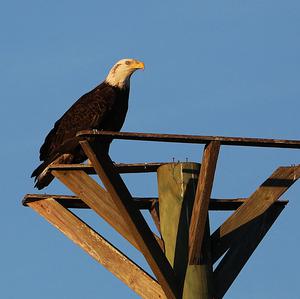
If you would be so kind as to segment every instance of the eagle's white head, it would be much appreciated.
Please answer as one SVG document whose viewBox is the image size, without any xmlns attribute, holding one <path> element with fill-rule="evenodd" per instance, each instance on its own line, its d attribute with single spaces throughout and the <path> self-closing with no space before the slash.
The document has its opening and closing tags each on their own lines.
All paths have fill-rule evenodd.
<svg viewBox="0 0 300 299">
<path fill-rule="evenodd" d="M 126 58 L 128 59 L 123 59 L 119 61 L 113 66 L 105 80 L 105 82 L 113 86 L 121 88 L 129 87 L 130 79 L 131 75 L 137 70 L 140 69 L 144 69 L 144 63 L 134 59 L 132 59 Z"/>
</svg>

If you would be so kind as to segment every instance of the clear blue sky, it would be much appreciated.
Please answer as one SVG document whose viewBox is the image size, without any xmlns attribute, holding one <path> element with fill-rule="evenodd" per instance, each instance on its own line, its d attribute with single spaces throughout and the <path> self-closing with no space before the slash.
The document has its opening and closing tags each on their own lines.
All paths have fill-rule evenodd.
<svg viewBox="0 0 300 299">
<path fill-rule="evenodd" d="M 20 203 L 24 193 L 35 193 L 30 175 L 38 160 L 38 150 L 45 136 L 53 124 L 76 99 L 102 81 L 110 67 L 120 58 L 133 57 L 145 61 L 146 69 L 133 75 L 129 111 L 123 131 L 159 132 L 294 139 L 300 139 L 299 123 L 300 71 L 300 1 L 257 0 L 247 1 L 90 1 L 10 1 L 0 2 L 0 83 L 2 143 L 0 151 L 2 159 L 1 190 L 2 195 L 0 297 L 8 299 L 28 298 L 32 299 L 137 298 L 135 294 L 33 211 L 22 207 Z M 299 223 L 300 201 L 300 183 L 298 182 L 283 196 L 291 202 L 256 251 L 228 293 L 227 298 L 235 299 L 266 298 L 300 298 L 299 270 L 300 265 L 299 250 L 300 242 Z M 242 197 L 250 195 L 262 181 L 281 165 L 300 164 L 300 152 L 293 150 L 231 148 L 226 146 L 220 154 L 213 197 Z M 110 150 L 114 161 L 127 162 L 184 160 L 200 161 L 202 146 L 115 142 Z M 88 212 L 81 212 L 82 217 L 95 224 L 101 233 L 112 240 L 138 262 L 144 265 L 142 257 L 119 238 L 102 222 Z M 126 176 L 129 188 L 135 196 L 156 194 L 155 176 Z M 44 192 L 53 193 L 69 193 L 57 181 Z M 224 215 L 216 215 L 211 226 L 215 228 Z"/>
</svg>

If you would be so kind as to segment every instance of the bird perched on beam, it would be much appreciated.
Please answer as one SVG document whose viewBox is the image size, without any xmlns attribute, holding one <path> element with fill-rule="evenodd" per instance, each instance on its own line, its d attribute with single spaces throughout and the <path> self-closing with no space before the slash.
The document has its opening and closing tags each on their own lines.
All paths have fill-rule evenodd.
<svg viewBox="0 0 300 299">
<path fill-rule="evenodd" d="M 55 124 L 53 129 L 49 132 L 45 139 L 44 143 L 40 149 L 40 160 L 43 161 L 33 172 L 31 177 L 35 177 L 35 187 L 41 189 L 49 185 L 54 177 L 47 170 L 50 165 L 62 163 L 82 163 L 87 158 L 80 146 L 76 137 L 77 132 L 83 130 L 90 130 L 94 129 L 112 131 L 120 131 L 125 119 L 128 107 L 128 102 L 131 76 L 137 69 L 144 69 L 144 63 L 133 59 L 122 59 L 115 64 L 109 72 L 105 80 L 95 88 L 78 99 Z M 108 151 L 111 140 L 103 142 L 103 150 Z"/>
</svg>

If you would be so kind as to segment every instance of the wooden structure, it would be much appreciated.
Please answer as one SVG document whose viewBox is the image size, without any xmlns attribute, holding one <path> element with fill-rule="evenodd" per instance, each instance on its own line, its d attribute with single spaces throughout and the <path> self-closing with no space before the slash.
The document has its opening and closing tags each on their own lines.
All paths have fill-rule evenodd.
<svg viewBox="0 0 300 299">
<path fill-rule="evenodd" d="M 281 167 L 274 171 L 249 198 L 229 199 L 211 199 L 211 192 L 219 151 L 222 146 L 244 146 L 290 148 L 300 148 L 300 140 L 283 140 L 206 136 L 103 132 L 93 130 L 78 132 L 78 139 L 91 164 L 54 165 L 48 170 L 73 192 L 75 196 L 27 194 L 22 203 L 32 208 L 67 236 L 143 298 L 222 298 L 262 239 L 288 202 L 280 200 L 280 196 L 300 177 L 300 165 Z M 97 145 L 107 137 L 118 139 L 205 144 L 201 164 L 193 163 L 170 163 L 114 164 L 107 154 L 101 152 Z M 156 278 L 150 275 L 72 212 L 71 208 L 75 209 L 79 208 L 92 209 L 144 255 Z M 133 198 L 119 173 L 137 173 L 139 172 L 158 172 L 159 198 Z M 235 210 L 229 218 L 214 232 L 210 235 L 209 228 L 208 210 Z M 171 181 L 178 175 L 183 176 L 184 168 L 197 174 L 193 177 L 187 174 L 180 182 L 182 189 L 175 197 L 180 199 L 177 204 L 172 204 L 169 190 L 177 183 Z M 150 211 L 161 237 L 152 232 L 140 211 L 142 208 Z M 182 224 L 183 206 L 189 210 L 188 221 Z M 105 190 L 89 175 L 97 174 L 105 187 Z M 176 242 L 179 232 L 182 233 L 180 241 L 185 240 L 180 247 Z M 194 185 L 194 193 L 187 190 L 192 178 Z M 213 272 L 211 266 L 222 257 Z M 170 177 L 170 167 L 174 168 Z M 179 164 L 180 170 L 174 170 Z M 175 262 L 175 255 L 180 258 Z"/>
</svg>

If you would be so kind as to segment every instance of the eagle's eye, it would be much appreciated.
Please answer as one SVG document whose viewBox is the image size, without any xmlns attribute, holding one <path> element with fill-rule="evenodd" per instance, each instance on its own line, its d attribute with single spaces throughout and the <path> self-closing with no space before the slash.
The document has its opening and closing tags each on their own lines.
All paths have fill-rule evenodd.
<svg viewBox="0 0 300 299">
<path fill-rule="evenodd" d="M 127 65 L 130 65 L 131 63 L 131 62 L 127 60 L 128 61 L 125 61 L 126 66 Z"/>
</svg>

